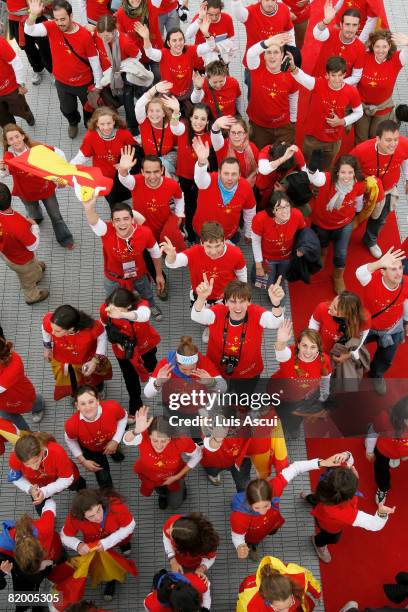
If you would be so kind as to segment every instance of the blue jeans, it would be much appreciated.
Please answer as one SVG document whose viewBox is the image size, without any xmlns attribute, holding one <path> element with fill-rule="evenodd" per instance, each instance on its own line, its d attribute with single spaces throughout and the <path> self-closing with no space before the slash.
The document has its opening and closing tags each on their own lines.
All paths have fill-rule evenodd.
<svg viewBox="0 0 408 612">
<path fill-rule="evenodd" d="M 61 214 L 58 201 L 55 195 L 50 196 L 52 197 L 42 199 L 44 206 L 51 221 L 56 238 L 61 246 L 65 247 L 73 243 L 74 239 Z M 21 198 L 22 201 L 26 209 L 29 218 L 39 221 L 43 220 L 43 215 L 39 201 L 35 201 L 29 202 Z"/>
<path fill-rule="evenodd" d="M 366 339 L 366 343 L 373 341 L 377 342 L 377 348 L 370 365 L 369 378 L 383 378 L 386 371 L 391 367 L 393 359 L 397 351 L 401 336 L 400 332 L 391 335 L 394 341 L 392 345 L 385 347 L 380 346 L 378 336 L 370 331 Z"/>
<path fill-rule="evenodd" d="M 365 233 L 363 237 L 363 242 L 369 247 L 377 244 L 378 236 L 381 230 L 385 224 L 387 217 L 390 212 L 391 194 L 387 194 L 385 199 L 385 203 L 380 216 L 376 219 L 369 218 L 367 224 Z"/>
<path fill-rule="evenodd" d="M 267 269 L 264 269 L 268 276 L 267 287 L 273 284 L 281 274 L 283 280 L 285 277 L 285 273 L 290 264 L 290 260 L 267 260 Z M 256 277 L 256 268 L 253 264 L 251 271 L 251 280 L 254 284 Z"/>
<path fill-rule="evenodd" d="M 0 416 L 5 419 L 13 423 L 17 427 L 21 430 L 30 430 L 30 428 L 26 421 L 22 415 L 17 413 L 11 413 L 0 409 Z M 30 413 L 35 414 L 41 412 L 44 408 L 44 400 L 41 394 L 37 394 Z"/>
<path fill-rule="evenodd" d="M 145 273 L 143 276 L 137 279 L 133 280 L 133 287 L 142 297 L 148 301 L 150 306 L 156 306 L 153 294 L 152 283 L 149 277 Z M 110 296 L 115 290 L 121 287 L 121 284 L 117 281 L 113 281 L 104 276 L 104 288 L 106 297 Z"/>
<path fill-rule="evenodd" d="M 333 255 L 333 263 L 335 268 L 344 268 L 346 263 L 347 250 L 353 229 L 353 220 L 350 223 L 340 228 L 332 230 L 325 229 L 312 224 L 311 228 L 315 231 L 319 239 L 322 249 L 327 248 L 332 241 L 333 243 L 334 250 Z"/>
<path fill-rule="evenodd" d="M 237 492 L 241 492 L 245 490 L 247 485 L 250 480 L 251 462 L 249 458 L 244 458 L 244 459 L 239 470 L 234 464 L 229 468 L 204 467 L 207 474 L 211 476 L 216 477 L 220 473 L 225 470 L 230 471 L 234 481 L 236 488 Z"/>
<path fill-rule="evenodd" d="M 159 24 L 160 30 L 164 40 L 164 32 L 165 29 L 167 34 L 171 29 L 180 27 L 180 21 L 177 9 L 173 9 L 173 10 L 167 13 L 161 14 L 159 16 Z"/>
</svg>

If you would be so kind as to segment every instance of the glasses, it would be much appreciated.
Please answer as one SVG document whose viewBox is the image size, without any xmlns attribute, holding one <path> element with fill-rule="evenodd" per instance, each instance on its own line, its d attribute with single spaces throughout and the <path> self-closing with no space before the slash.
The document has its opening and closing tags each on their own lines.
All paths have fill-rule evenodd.
<svg viewBox="0 0 408 612">
<path fill-rule="evenodd" d="M 273 605 L 271 605 L 273 604 L 269 601 L 264 602 L 269 606 L 270 606 L 272 612 L 289 612 L 290 608 L 295 604 L 295 600 L 293 596 L 294 595 L 291 595 L 289 604 L 283 608 L 278 608 Z"/>
<path fill-rule="evenodd" d="M 245 135 L 245 132 L 243 131 L 236 132 L 234 131 L 230 131 L 230 134 L 236 136 L 240 136 Z"/>
</svg>

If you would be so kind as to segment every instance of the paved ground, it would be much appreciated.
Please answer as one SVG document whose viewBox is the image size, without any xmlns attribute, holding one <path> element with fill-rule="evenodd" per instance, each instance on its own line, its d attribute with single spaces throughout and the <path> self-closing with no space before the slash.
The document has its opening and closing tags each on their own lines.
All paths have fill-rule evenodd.
<svg viewBox="0 0 408 612">
<path fill-rule="evenodd" d="M 64 421 L 72 412 L 69 402 L 53 402 L 53 380 L 49 366 L 43 362 L 40 327 L 43 314 L 67 302 L 96 316 L 103 300 L 101 247 L 84 220 L 80 204 L 69 190 L 60 190 L 59 199 L 64 216 L 74 235 L 76 246 L 74 252 L 66 252 L 56 242 L 47 216 L 41 226 L 41 244 L 38 255 L 48 264 L 43 285 L 51 290 L 49 301 L 32 307 L 26 305 L 20 293 L 15 276 L 0 264 L 0 285 L 3 289 L 0 298 L 1 324 L 25 362 L 29 375 L 46 400 L 47 410 L 40 429 L 53 433 L 61 442 Z M 136 519 L 137 527 L 133 540 L 133 557 L 140 571 L 138 579 L 130 579 L 120 588 L 109 610 L 143 610 L 143 597 L 148 593 L 154 571 L 166 566 L 160 529 L 169 513 L 158 510 L 156 498 L 140 498 L 136 479 L 132 471 L 136 452 L 125 447 L 126 462 L 112 468 L 115 485 L 127 499 Z M 256 564 L 237 560 L 229 535 L 229 503 L 234 490 L 231 478 L 224 476 L 223 487 L 215 488 L 210 485 L 199 467 L 188 476 L 189 495 L 183 507 L 184 512 L 200 509 L 209 516 L 221 535 L 220 552 L 210 578 L 212 584 L 213 608 L 216 612 L 231 612 L 234 608 L 240 580 L 255 570 Z M 308 477 L 300 477 L 289 487 L 282 501 L 282 512 L 286 520 L 285 526 L 263 546 L 263 553 L 275 555 L 287 562 L 296 561 L 309 568 L 319 577 L 319 567 L 309 541 L 314 527 L 310 516 L 298 498 L 298 492 L 308 486 Z M 78 136 L 73 142 L 67 138 L 67 125 L 60 115 L 55 88 L 47 75 L 39 88 L 31 87 L 28 98 L 36 119 L 36 126 L 28 131 L 37 140 L 55 145 L 64 150 L 68 159 L 78 151 L 84 131 L 83 125 Z M 201 345 L 201 330 L 191 322 L 188 305 L 189 282 L 186 272 L 175 271 L 170 273 L 171 298 L 164 308 L 164 320 L 156 326 L 162 337 L 160 357 L 175 346 L 181 335 L 188 333 Z M 0 461 L 1 503 L 0 520 L 18 517 L 25 511 L 31 512 L 32 507 L 27 497 L 6 482 L 7 460 L 7 454 Z M 392 26 L 407 32 L 408 3 L 388 0 L 386 6 Z M 114 379 L 108 383 L 108 397 L 126 403 L 127 395 L 116 363 L 113 358 Z M 272 350 L 275 333 L 265 333 L 263 347 L 266 366 L 265 376 L 276 370 Z M 57 497 L 58 527 L 62 526 L 71 498 L 69 493 L 62 493 Z M 305 458 L 304 440 L 289 443 L 290 460 Z M 407 101 L 406 71 L 399 81 L 396 101 Z M 401 233 L 404 237 L 408 232 L 406 209 L 404 202 L 399 215 Z M 0 593 L 0 611 L 13 610 L 7 603 L 7 590 Z M 239 58 L 234 63 L 232 72 L 242 82 L 242 64 Z M 243 29 L 238 27 L 238 38 L 241 58 L 245 41 Z M 100 216 L 107 217 L 107 205 L 101 201 L 99 208 Z M 103 604 L 99 587 L 91 595 L 97 602 Z M 267 305 L 265 298 L 255 294 L 255 301 Z M 94 486 L 93 476 L 88 473 L 86 477 L 89 485 Z M 245 246 L 241 245 L 251 263 L 252 255 Z M 22 212 L 22 204 L 16 200 L 13 205 Z M 26 82 L 31 82 L 31 71 L 28 66 Z M 226 11 L 231 6 L 227 0 Z M 320 605 L 317 610 L 325 609 Z"/>
</svg>

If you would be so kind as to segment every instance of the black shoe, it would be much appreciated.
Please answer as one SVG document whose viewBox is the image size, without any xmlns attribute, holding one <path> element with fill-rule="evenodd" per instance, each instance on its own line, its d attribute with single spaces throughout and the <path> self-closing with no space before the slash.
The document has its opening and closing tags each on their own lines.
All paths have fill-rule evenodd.
<svg viewBox="0 0 408 612">
<path fill-rule="evenodd" d="M 399 604 L 403 602 L 408 596 L 408 587 L 405 585 L 395 584 L 384 584 L 383 587 L 384 592 L 388 599 L 394 603 Z"/>
<path fill-rule="evenodd" d="M 113 598 L 115 592 L 116 586 L 116 580 L 109 581 L 111 582 L 106 583 L 103 594 L 103 597 L 105 601 L 111 601 Z"/>
<path fill-rule="evenodd" d="M 26 121 L 29 126 L 34 126 L 35 124 L 35 118 L 33 114 L 31 113 L 30 113 L 26 120 Z"/>
<path fill-rule="evenodd" d="M 129 556 L 131 552 L 131 544 L 130 542 L 122 545 L 119 545 L 119 548 L 121 552 L 124 556 Z"/>
<path fill-rule="evenodd" d="M 187 488 L 185 485 L 183 493 L 183 502 L 187 497 Z"/>
<path fill-rule="evenodd" d="M 111 455 L 111 459 L 116 463 L 118 463 L 122 462 L 125 458 L 125 456 L 122 451 L 118 450 L 116 452 Z"/>
<path fill-rule="evenodd" d="M 158 501 L 158 505 L 161 510 L 165 510 L 167 508 L 168 504 L 167 497 L 159 495 Z"/>
<path fill-rule="evenodd" d="M 408 586 L 408 572 L 400 572 L 396 574 L 395 579 L 396 583 L 400 585 L 404 585 Z"/>
</svg>

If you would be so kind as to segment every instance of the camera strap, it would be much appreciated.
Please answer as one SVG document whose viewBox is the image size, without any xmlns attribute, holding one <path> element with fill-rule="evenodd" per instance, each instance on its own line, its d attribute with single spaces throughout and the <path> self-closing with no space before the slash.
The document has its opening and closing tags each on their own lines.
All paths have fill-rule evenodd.
<svg viewBox="0 0 408 612">
<path fill-rule="evenodd" d="M 229 325 L 233 326 L 230 322 L 230 317 L 228 312 L 225 317 L 223 333 L 223 338 L 222 357 L 226 356 L 227 357 L 233 356 L 237 358 L 239 364 L 241 355 L 243 344 L 245 340 L 248 324 L 248 313 L 246 313 L 242 326 L 240 342 L 239 351 L 237 355 L 225 355 L 225 348 L 228 330 Z"/>
</svg>

